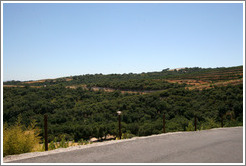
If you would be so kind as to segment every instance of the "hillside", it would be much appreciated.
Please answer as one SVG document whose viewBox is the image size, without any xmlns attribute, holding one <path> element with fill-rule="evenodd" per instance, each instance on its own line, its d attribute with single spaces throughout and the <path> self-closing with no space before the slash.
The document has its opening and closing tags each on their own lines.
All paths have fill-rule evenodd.
<svg viewBox="0 0 246 166">
<path fill-rule="evenodd" d="M 201 89 L 206 88 L 210 88 L 214 86 L 223 86 L 229 84 L 241 84 L 243 79 L 243 66 L 237 66 L 239 67 L 219 68 L 204 68 L 181 68 L 178 70 L 173 70 L 165 69 L 160 72 L 152 72 L 137 74 L 130 73 L 128 74 L 114 74 L 104 75 L 100 74 L 90 75 L 89 74 L 85 75 L 66 77 L 62 78 L 41 80 L 33 81 L 26 81 L 22 82 L 18 81 L 12 81 L 4 82 L 5 87 L 17 86 L 21 87 L 28 86 L 38 87 L 43 86 L 48 86 L 60 84 L 73 88 L 81 87 L 85 88 L 98 87 L 108 88 L 108 90 L 125 90 L 129 91 L 158 90 L 164 90 L 171 87 L 187 87 L 190 89 L 194 89 L 196 88 Z M 97 90 L 99 88 L 93 88 Z"/>
<path fill-rule="evenodd" d="M 224 126 L 239 126 L 243 124 L 243 66 L 238 67 L 209 69 L 195 68 L 188 68 L 171 71 L 167 69 L 160 72 L 155 72 L 136 74 L 119 74 L 101 75 L 103 74 L 77 76 L 54 79 L 22 82 L 14 81 L 4 83 L 3 94 L 3 120 L 6 125 L 11 125 L 15 124 L 18 118 L 21 119 L 21 123 L 28 126 L 32 120 L 36 120 L 38 126 L 42 129 L 40 136 L 43 137 L 43 118 L 44 114 L 48 114 L 49 138 L 49 142 L 55 139 L 59 141 L 65 135 L 66 139 L 78 141 L 82 139 L 88 140 L 94 137 L 101 139 L 109 135 L 118 136 L 118 122 L 117 111 L 122 110 L 122 131 L 127 137 L 148 135 L 161 133 L 163 124 L 163 115 L 165 112 L 166 118 L 166 132 L 191 130 L 194 126 L 194 116 L 197 116 L 197 124 L 199 130 L 217 127 L 221 126 L 222 118 Z"/>
</svg>

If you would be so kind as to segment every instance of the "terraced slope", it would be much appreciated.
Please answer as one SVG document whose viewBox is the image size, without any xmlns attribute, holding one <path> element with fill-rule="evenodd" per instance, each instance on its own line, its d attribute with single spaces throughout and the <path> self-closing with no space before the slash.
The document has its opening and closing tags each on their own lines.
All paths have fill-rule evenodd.
<svg viewBox="0 0 246 166">
<path fill-rule="evenodd" d="M 206 89 L 211 88 L 215 86 L 225 86 L 229 84 L 235 85 L 242 84 L 243 80 L 243 66 L 236 66 L 238 67 L 220 68 L 209 68 L 205 69 L 201 68 L 184 68 L 177 70 L 164 70 L 160 72 L 153 72 L 137 74 L 130 73 L 128 74 L 115 74 L 105 75 L 99 74 L 91 75 L 87 75 L 68 77 L 54 79 L 50 79 L 33 81 L 27 81 L 23 82 L 15 81 L 4 82 L 4 87 L 16 87 L 14 86 L 22 87 L 26 86 L 37 87 L 50 86 L 60 84 L 64 85 L 69 88 L 76 88 L 80 87 L 97 91 L 97 90 L 101 90 L 110 91 L 119 90 L 123 92 L 136 93 L 147 93 L 152 92 L 158 90 L 164 90 L 172 88 L 185 87 L 189 89 Z"/>
</svg>

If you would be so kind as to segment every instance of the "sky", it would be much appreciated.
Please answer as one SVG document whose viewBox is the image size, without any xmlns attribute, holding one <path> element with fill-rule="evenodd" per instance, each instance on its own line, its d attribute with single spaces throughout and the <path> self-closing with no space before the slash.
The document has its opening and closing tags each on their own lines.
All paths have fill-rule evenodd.
<svg viewBox="0 0 246 166">
<path fill-rule="evenodd" d="M 141 3 L 106 3 L 94 4 L 78 3 L 74 4 L 42 3 L 4 3 L 3 8 L 3 81 L 16 80 L 22 81 L 64 77 L 69 76 L 100 73 L 105 74 L 141 73 L 145 72 L 160 71 L 167 68 L 194 67 L 201 67 L 205 68 L 212 67 L 227 67 L 243 65 L 243 3 L 165 3 L 153 4 L 149 3 L 145 4 Z"/>
</svg>

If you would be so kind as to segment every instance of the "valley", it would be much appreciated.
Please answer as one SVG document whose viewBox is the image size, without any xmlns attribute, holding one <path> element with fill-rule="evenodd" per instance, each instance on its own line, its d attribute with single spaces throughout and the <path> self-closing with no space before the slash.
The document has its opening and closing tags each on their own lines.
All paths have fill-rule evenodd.
<svg viewBox="0 0 246 166">
<path fill-rule="evenodd" d="M 224 127 L 243 126 L 243 66 L 236 67 L 222 68 L 187 68 L 170 71 L 166 69 L 162 71 L 137 74 L 113 74 L 105 75 L 101 74 L 74 76 L 61 78 L 32 81 L 12 81 L 4 82 L 3 91 L 3 121 L 6 131 L 17 124 L 21 124 L 23 129 L 30 129 L 33 123 L 37 129 L 40 143 L 44 143 L 44 115 L 48 115 L 48 142 L 72 141 L 76 143 L 79 142 L 87 142 L 93 138 L 102 141 L 109 135 L 116 139 L 119 138 L 118 118 L 117 111 L 121 110 L 121 130 L 123 139 L 139 136 L 146 136 L 154 134 L 159 134 L 163 132 L 163 116 L 165 113 L 165 132 L 186 131 L 190 131 L 194 130 L 194 117 L 197 118 L 197 130 L 204 130 L 213 128 Z M 5 154 L 11 154 L 6 148 Z"/>
</svg>

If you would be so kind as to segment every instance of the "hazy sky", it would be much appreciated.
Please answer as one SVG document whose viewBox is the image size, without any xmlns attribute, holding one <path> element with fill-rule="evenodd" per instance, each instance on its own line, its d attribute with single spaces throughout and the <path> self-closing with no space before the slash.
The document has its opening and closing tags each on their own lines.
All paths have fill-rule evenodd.
<svg viewBox="0 0 246 166">
<path fill-rule="evenodd" d="M 67 76 L 100 73 L 104 74 L 119 73 L 136 73 L 158 71 L 167 68 L 192 67 L 226 67 L 243 65 L 243 4 L 235 3 L 187 4 L 168 3 L 154 4 L 86 4 L 82 3 L 76 4 L 5 4 L 3 6 L 3 77 L 4 81 L 11 80 L 34 80 L 48 78 L 54 78 Z"/>
</svg>

